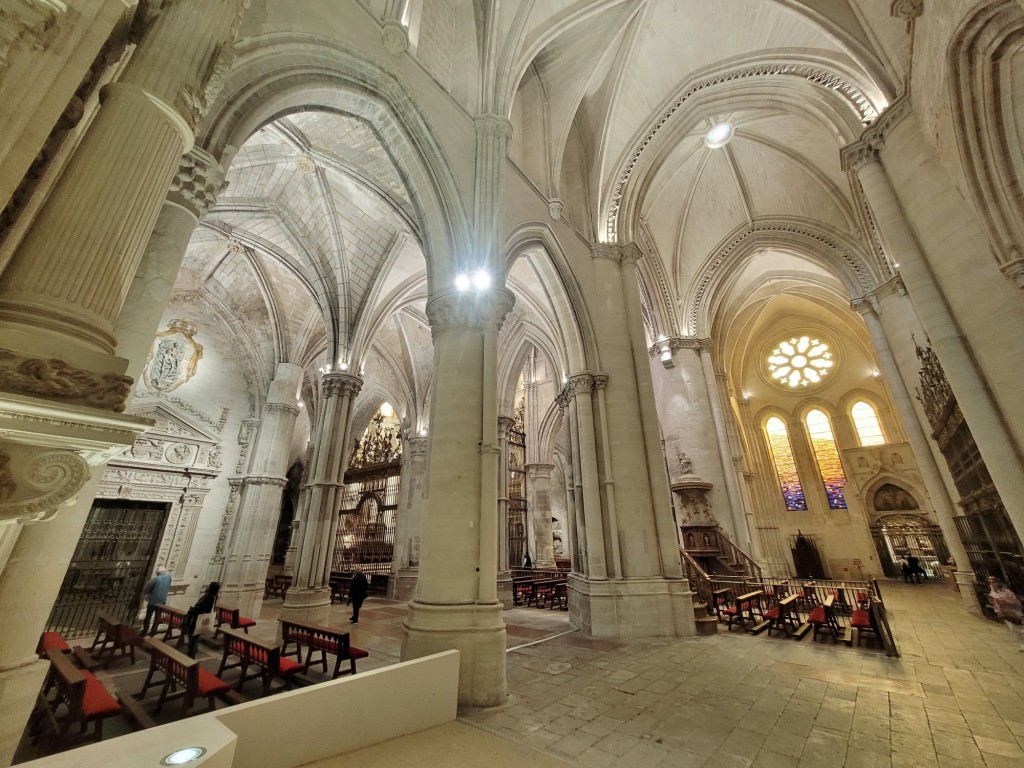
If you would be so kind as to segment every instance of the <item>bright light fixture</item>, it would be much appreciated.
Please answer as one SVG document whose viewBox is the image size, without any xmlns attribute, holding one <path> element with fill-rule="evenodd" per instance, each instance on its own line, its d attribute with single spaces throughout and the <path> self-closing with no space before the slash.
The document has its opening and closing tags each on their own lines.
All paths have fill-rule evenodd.
<svg viewBox="0 0 1024 768">
<path fill-rule="evenodd" d="M 345 371 L 349 370 L 348 369 L 348 364 L 345 362 L 339 362 L 339 366 L 340 370 Z"/>
<path fill-rule="evenodd" d="M 479 269 L 473 273 L 472 280 L 473 287 L 478 290 L 485 290 L 491 286 L 491 277 L 486 271 Z"/>
<path fill-rule="evenodd" d="M 731 123 L 723 122 L 715 125 L 709 130 L 705 137 L 705 143 L 710 148 L 720 148 L 729 142 L 734 134 L 734 129 Z"/>
<path fill-rule="evenodd" d="M 463 292 L 468 291 L 472 284 L 471 278 L 466 273 L 461 273 L 455 277 L 455 286 L 458 291 Z"/>
<path fill-rule="evenodd" d="M 190 747 L 178 750 L 168 755 L 161 760 L 161 765 L 170 766 L 183 765 L 194 761 L 200 758 L 206 753 L 206 749 L 201 747 Z"/>
<path fill-rule="evenodd" d="M 427 435 L 427 428 L 423 428 L 419 430 L 419 436 L 424 437 L 428 436 Z"/>
</svg>

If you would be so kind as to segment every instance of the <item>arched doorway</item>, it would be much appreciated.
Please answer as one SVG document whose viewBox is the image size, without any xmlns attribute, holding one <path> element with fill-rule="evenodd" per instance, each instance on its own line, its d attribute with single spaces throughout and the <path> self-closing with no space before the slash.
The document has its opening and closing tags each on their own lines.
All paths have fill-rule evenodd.
<svg viewBox="0 0 1024 768">
<path fill-rule="evenodd" d="M 871 532 L 884 574 L 891 579 L 902 577 L 901 562 L 908 554 L 917 557 L 929 578 L 942 578 L 942 565 L 947 562 L 949 555 L 939 527 L 921 515 L 912 513 L 920 508 L 913 495 L 901 487 L 887 482 L 875 492 L 872 503 L 875 512 L 892 512 L 878 517 L 871 526 Z"/>
</svg>

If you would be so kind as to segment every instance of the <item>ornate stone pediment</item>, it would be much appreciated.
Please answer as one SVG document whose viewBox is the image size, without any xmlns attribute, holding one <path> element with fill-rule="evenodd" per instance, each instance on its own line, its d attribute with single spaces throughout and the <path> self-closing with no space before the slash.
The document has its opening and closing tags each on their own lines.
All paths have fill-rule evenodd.
<svg viewBox="0 0 1024 768">
<path fill-rule="evenodd" d="M 164 399 L 153 401 L 136 401 L 131 408 L 132 414 L 151 419 L 156 423 L 146 434 L 137 439 L 128 452 L 116 461 L 117 465 L 134 466 L 149 466 L 158 465 L 165 470 L 207 470 L 213 473 L 219 473 L 222 467 L 220 453 L 220 435 L 210 425 L 213 421 L 198 411 L 189 412 Z"/>
</svg>

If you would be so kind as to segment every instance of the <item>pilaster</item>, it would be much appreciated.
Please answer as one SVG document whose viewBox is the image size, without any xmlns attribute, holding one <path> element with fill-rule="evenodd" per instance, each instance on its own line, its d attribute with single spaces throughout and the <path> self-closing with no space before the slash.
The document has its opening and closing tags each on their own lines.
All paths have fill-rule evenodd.
<svg viewBox="0 0 1024 768">
<path fill-rule="evenodd" d="M 388 585 L 389 597 L 394 600 L 406 601 L 413 598 L 418 578 L 422 532 L 422 517 L 426 491 L 426 472 L 429 437 L 409 435 L 405 437 L 400 485 L 400 497 L 397 516 L 393 566 Z"/>
<path fill-rule="evenodd" d="M 554 465 L 546 464 L 527 464 L 526 469 L 527 474 L 528 506 L 531 514 L 533 538 L 532 545 L 534 564 L 536 568 L 549 569 L 555 567 L 551 518 L 551 482 Z"/>
</svg>

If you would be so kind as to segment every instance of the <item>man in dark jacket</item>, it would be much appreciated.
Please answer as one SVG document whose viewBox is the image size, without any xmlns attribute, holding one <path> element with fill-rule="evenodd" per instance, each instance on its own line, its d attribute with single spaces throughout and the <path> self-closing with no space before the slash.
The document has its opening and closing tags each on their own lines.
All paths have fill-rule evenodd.
<svg viewBox="0 0 1024 768">
<path fill-rule="evenodd" d="M 349 591 L 349 595 L 353 608 L 353 613 L 350 622 L 354 624 L 358 623 L 359 612 L 360 608 L 366 597 L 368 592 L 368 580 L 361 568 L 356 567 L 354 571 Z"/>
</svg>

